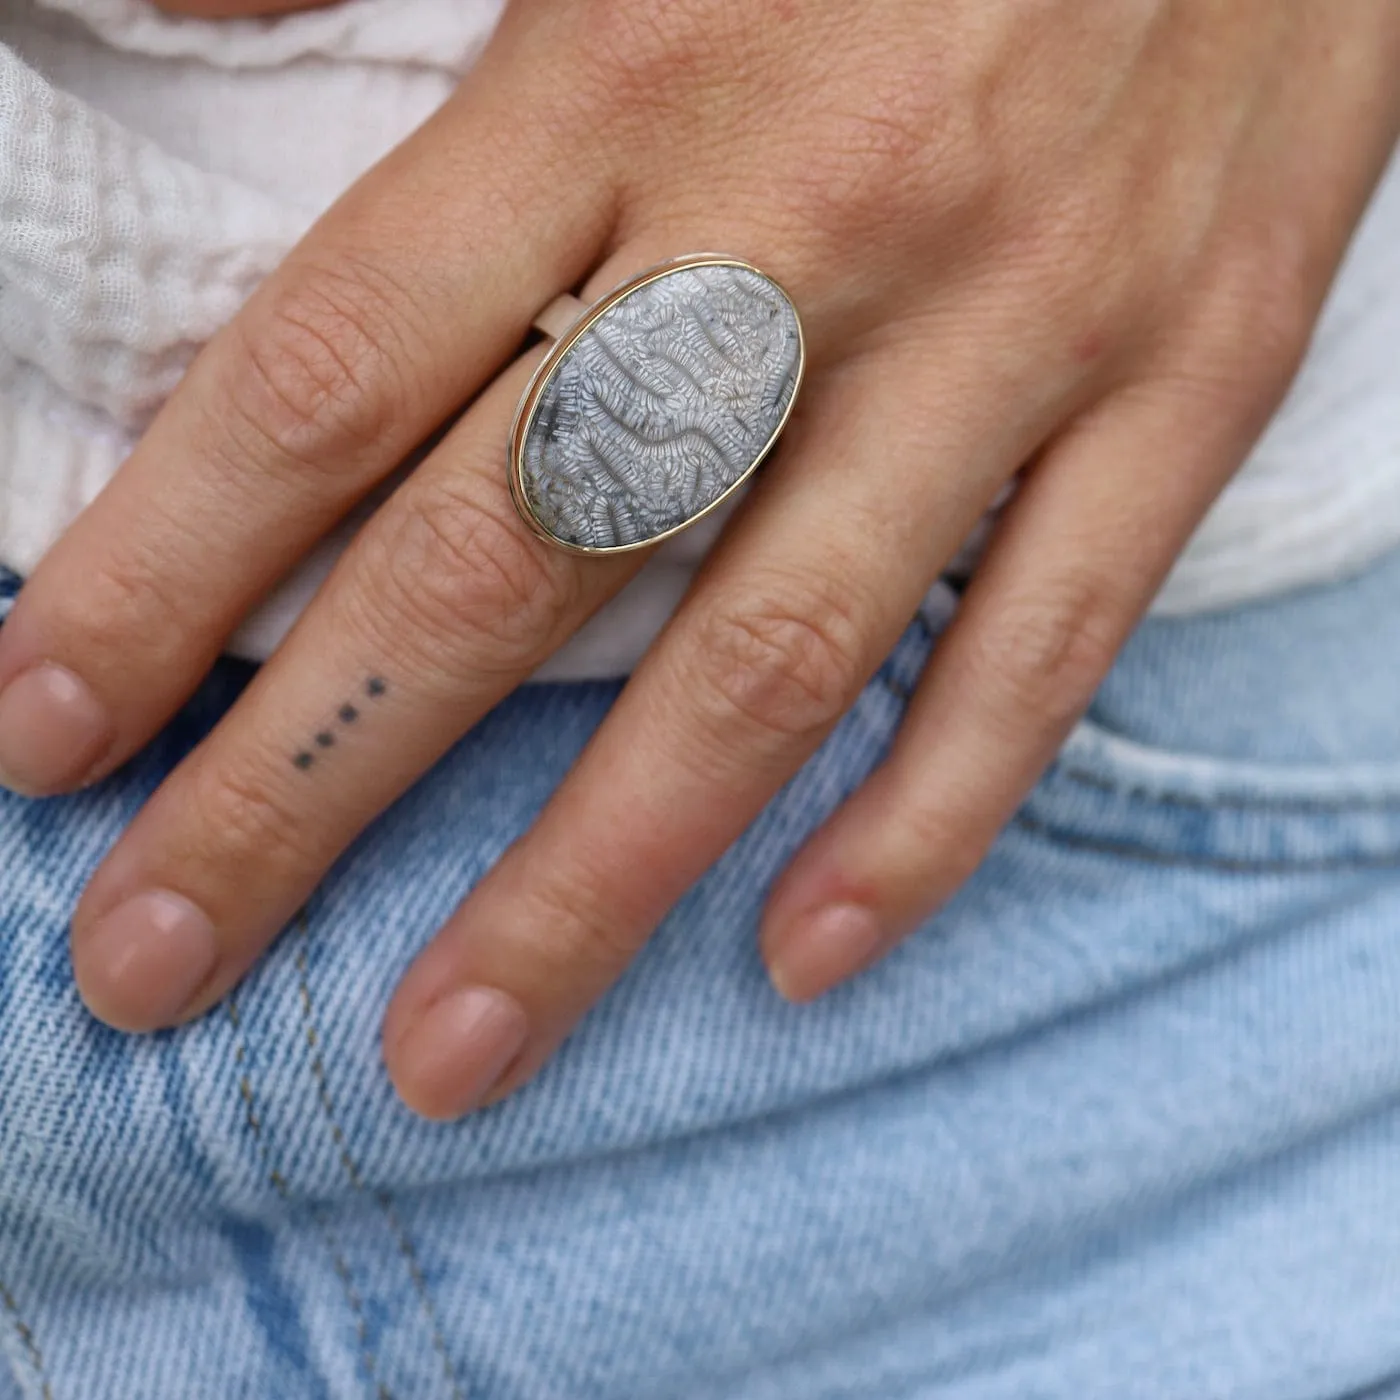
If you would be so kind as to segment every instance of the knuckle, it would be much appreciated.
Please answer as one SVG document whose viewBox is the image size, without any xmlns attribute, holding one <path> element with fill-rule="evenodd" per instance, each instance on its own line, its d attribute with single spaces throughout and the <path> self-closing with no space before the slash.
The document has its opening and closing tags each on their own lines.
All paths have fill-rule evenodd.
<svg viewBox="0 0 1400 1400">
<path fill-rule="evenodd" d="M 1282 226 L 1231 235 L 1224 249 L 1207 256 L 1161 348 L 1162 378 L 1190 395 L 1199 404 L 1242 423 L 1252 431 L 1261 431 L 1297 372 L 1311 339 L 1326 279 L 1318 273 L 1302 238 Z"/>
<path fill-rule="evenodd" d="M 1219 344 L 1218 358 L 1247 383 L 1256 383 L 1267 392 L 1278 390 L 1291 379 L 1310 341 L 1318 303 L 1318 280 L 1300 241 L 1281 225 L 1259 230 L 1218 261 L 1208 296 L 1208 313 Z"/>
<path fill-rule="evenodd" d="M 1077 366 L 1091 362 L 1112 365 L 1141 338 L 1152 309 L 1149 302 L 1159 281 L 1154 258 L 1137 234 L 1138 217 L 1124 188 L 1116 183 L 1053 179 L 1020 200 L 1016 218 L 1002 220 L 983 252 L 992 261 L 993 284 L 1021 316 L 1030 304 L 1035 307 L 1034 341 L 1058 360 L 1069 346 Z"/>
<path fill-rule="evenodd" d="M 921 121 L 925 147 L 921 169 L 925 172 L 927 197 L 945 225 L 944 238 L 955 238 L 960 231 L 973 235 L 979 243 L 985 242 L 990 230 L 999 232 L 1008 221 L 1004 214 L 1014 198 L 1019 213 L 1025 144 L 1004 137 L 987 117 L 988 102 L 976 92 L 967 90 L 964 75 L 949 75 L 962 100 L 940 101 L 936 88 L 922 93 Z M 907 157 L 912 166 L 917 154 L 911 150 Z"/>
<path fill-rule="evenodd" d="M 1023 253 L 1038 275 L 1051 315 L 1061 321 L 1074 313 L 1127 319 L 1135 286 L 1146 279 L 1122 191 L 1086 189 L 1072 184 L 1030 204 L 1016 231 L 1005 236 L 1009 248 Z"/>
<path fill-rule="evenodd" d="M 550 557 L 521 524 L 443 482 L 425 488 L 411 509 L 401 512 L 393 525 L 380 536 L 365 576 L 372 579 L 377 608 L 395 635 L 394 644 L 402 650 L 406 635 L 448 655 L 457 653 L 465 642 L 474 644 L 471 665 L 478 671 L 496 655 L 502 668 L 515 669 L 523 659 L 546 652 L 560 627 L 571 599 L 572 559 Z"/>
<path fill-rule="evenodd" d="M 155 555 L 148 547 L 130 542 L 113 557 L 90 560 L 80 590 L 61 590 L 50 601 L 54 630 L 65 638 L 74 656 L 90 657 L 96 666 L 112 668 L 115 674 L 129 675 L 137 665 L 148 674 L 182 677 L 199 662 L 199 640 L 190 633 L 191 607 L 190 589 L 181 587 L 180 578 L 189 574 L 167 555 Z"/>
<path fill-rule="evenodd" d="M 629 867 L 619 882 L 620 867 L 607 853 L 589 859 L 576 852 L 540 866 L 547 873 L 530 888 L 528 917 L 521 918 L 512 953 L 513 962 L 533 968 L 564 1001 L 595 990 L 611 979 L 636 956 L 646 938 L 649 925 L 631 906 L 635 878 Z"/>
<path fill-rule="evenodd" d="M 850 605 L 831 591 L 810 592 L 799 601 L 789 596 L 791 588 L 758 588 L 751 599 L 728 601 L 712 608 L 701 625 L 695 654 L 700 671 L 697 697 L 714 727 L 724 732 L 737 723 L 783 739 L 808 738 L 827 728 L 853 702 L 862 678 L 862 649 L 856 616 Z"/>
<path fill-rule="evenodd" d="M 607 901 L 561 896 L 556 902 L 556 914 L 549 927 L 569 929 L 565 942 L 566 961 L 574 977 L 581 966 L 608 977 L 629 964 L 639 951 L 642 939 L 633 926 L 625 919 L 609 915 Z"/>
<path fill-rule="evenodd" d="M 908 869 L 916 873 L 921 882 L 933 876 L 939 888 L 951 891 L 958 888 L 970 878 L 985 857 L 994 835 L 987 823 L 964 805 L 946 803 L 932 807 L 921 793 L 922 800 L 915 800 L 901 810 L 898 832 L 894 835 L 906 857 Z"/>
<path fill-rule="evenodd" d="M 822 244 L 825 258 L 848 258 L 850 247 L 895 244 L 927 238 L 929 217 L 937 208 L 931 192 L 935 180 L 927 133 L 921 133 L 907 113 L 868 110 L 842 118 L 835 132 L 796 166 L 789 185 L 795 226 L 808 230 L 808 237 Z"/>
<path fill-rule="evenodd" d="M 608 92 L 615 107 L 651 109 L 675 93 L 679 83 L 689 87 L 696 83 L 698 62 L 711 47 L 702 6 L 690 0 L 673 0 L 665 5 L 636 5 L 613 0 L 593 0 L 582 8 L 581 22 L 589 40 L 583 52 L 588 69 L 600 90 Z"/>
<path fill-rule="evenodd" d="M 368 451 L 377 448 L 396 422 L 412 418 L 405 411 L 405 337 L 390 293 L 350 257 L 333 269 L 320 264 L 302 264 L 274 291 L 255 315 L 232 322 L 238 336 L 234 365 L 224 384 L 224 398 L 233 420 L 224 430 L 241 428 L 254 439 L 247 446 L 260 456 L 271 449 L 276 458 L 298 466 L 341 473 Z"/>
<path fill-rule="evenodd" d="M 959 128 L 954 114 L 935 105 L 925 91 L 889 89 L 884 78 L 874 78 L 864 91 L 833 98 L 820 110 L 804 110 L 791 145 L 772 154 L 787 171 L 781 196 L 789 241 L 801 248 L 812 244 L 814 258 L 824 265 L 849 265 L 852 247 L 862 248 L 864 257 L 922 259 L 931 238 L 953 255 L 961 242 L 982 241 L 1003 191 L 1002 173 L 985 149 Z"/>
<path fill-rule="evenodd" d="M 1031 722 L 1061 727 L 1073 722 L 1086 707 L 1114 658 L 1118 644 L 1112 582 L 1084 576 L 1067 580 L 1045 581 L 1036 593 L 1007 603 L 987 626 L 975 630 L 971 661 L 971 691 L 990 703 L 993 713 L 1018 726 Z"/>
<path fill-rule="evenodd" d="M 189 809 L 196 817 L 184 826 L 184 842 L 195 850 L 202 863 L 246 875 L 250 868 L 288 870 L 306 858 L 305 835 L 316 824 L 304 822 L 292 808 L 287 790 L 270 775 L 242 763 L 211 762 L 200 763 L 192 775 Z"/>
</svg>

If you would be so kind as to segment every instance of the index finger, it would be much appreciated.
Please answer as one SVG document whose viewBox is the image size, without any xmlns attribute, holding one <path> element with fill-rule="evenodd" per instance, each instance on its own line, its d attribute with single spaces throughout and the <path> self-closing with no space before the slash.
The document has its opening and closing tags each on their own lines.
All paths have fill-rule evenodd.
<svg viewBox="0 0 1400 1400">
<path fill-rule="evenodd" d="M 332 209 L 230 325 L 211 342 L 114 480 L 41 562 L 0 634 L 0 782 L 38 795 L 102 777 L 147 740 L 193 689 L 242 617 L 346 510 L 469 399 L 521 342 L 533 314 L 560 288 L 573 286 L 596 259 L 610 219 L 609 181 L 577 133 L 587 124 L 564 117 L 552 73 L 519 59 L 519 34 L 498 41 L 462 93 Z"/>
</svg>

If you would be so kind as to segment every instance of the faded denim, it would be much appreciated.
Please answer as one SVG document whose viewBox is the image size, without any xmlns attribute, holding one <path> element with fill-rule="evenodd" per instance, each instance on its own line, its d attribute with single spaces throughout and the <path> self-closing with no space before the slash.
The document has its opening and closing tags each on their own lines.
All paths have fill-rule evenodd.
<svg viewBox="0 0 1400 1400">
<path fill-rule="evenodd" d="M 610 682 L 527 686 L 501 705 L 343 858 L 305 913 L 228 1004 L 182 1032 L 133 1040 L 92 1023 L 73 992 L 64 926 L 81 883 L 147 795 L 234 699 L 250 671 L 225 662 L 149 751 L 95 791 L 43 804 L 0 795 L 0 1396 L 5 1400 L 1007 1400 L 1345 1400 L 1400 1396 L 1400 554 L 1351 581 L 1217 616 L 1145 623 L 1127 649 L 1091 713 L 963 893 L 888 962 L 811 1009 L 786 1007 L 769 988 L 754 945 L 763 892 L 802 839 L 875 764 L 892 738 L 934 634 L 916 621 L 826 745 L 669 918 L 647 951 L 537 1082 L 508 1103 L 449 1127 L 419 1122 L 397 1104 L 380 1069 L 377 1022 L 397 977 L 432 929 L 534 815 L 617 694 Z"/>
</svg>

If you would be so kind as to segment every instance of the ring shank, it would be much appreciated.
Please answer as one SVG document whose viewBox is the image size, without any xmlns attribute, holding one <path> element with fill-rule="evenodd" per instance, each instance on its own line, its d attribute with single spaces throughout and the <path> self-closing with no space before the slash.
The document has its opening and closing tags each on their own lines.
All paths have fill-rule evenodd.
<svg viewBox="0 0 1400 1400">
<path fill-rule="evenodd" d="M 563 293 L 552 300 L 533 318 L 531 325 L 553 339 L 559 339 L 588 309 L 580 299 L 569 293 Z"/>
</svg>

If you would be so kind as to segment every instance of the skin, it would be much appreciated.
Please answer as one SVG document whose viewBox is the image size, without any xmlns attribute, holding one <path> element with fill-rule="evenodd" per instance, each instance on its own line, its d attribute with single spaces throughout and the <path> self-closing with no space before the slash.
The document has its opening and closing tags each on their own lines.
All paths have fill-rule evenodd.
<svg viewBox="0 0 1400 1400">
<path fill-rule="evenodd" d="M 896 640 L 928 586 L 1005 483 L 1023 475 L 956 619 L 926 671 L 889 759 L 811 839 L 771 891 L 760 939 L 778 989 L 807 1000 L 879 957 L 957 890 L 1054 753 L 1210 503 L 1238 467 L 1289 383 L 1353 227 L 1400 131 L 1400 7 L 1387 0 L 904 0 L 742 5 L 716 0 L 518 0 L 460 94 L 335 205 L 195 365 L 116 479 L 42 562 L 0 636 L 0 686 L 33 677 L 65 742 L 36 743 L 14 689 L 0 693 L 0 756 L 15 787 L 53 793 L 98 780 L 147 741 L 197 685 L 241 617 L 326 528 L 467 400 L 472 406 L 363 530 L 296 629 L 205 743 L 168 777 L 91 881 L 73 921 L 73 966 L 87 1005 L 110 1024 L 139 1032 L 197 1017 L 233 987 L 355 835 L 633 575 L 645 554 L 580 560 L 534 538 L 508 498 L 503 443 L 537 350 L 511 363 L 534 311 L 566 286 L 590 300 L 636 271 L 684 250 L 717 249 L 747 257 L 783 282 L 805 317 L 809 376 L 788 433 L 672 621 L 546 809 L 426 948 L 395 993 L 382 1030 L 388 1073 L 411 1108 L 447 1118 L 512 1091 L 537 1070 L 680 898 L 826 736 Z M 207 16 L 299 5 L 170 3 Z"/>
</svg>

